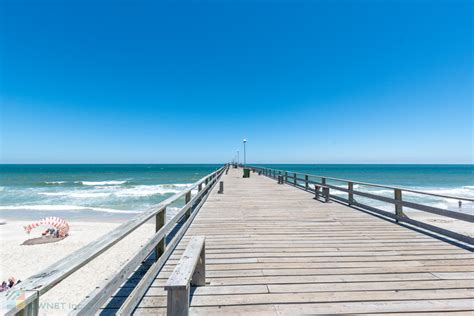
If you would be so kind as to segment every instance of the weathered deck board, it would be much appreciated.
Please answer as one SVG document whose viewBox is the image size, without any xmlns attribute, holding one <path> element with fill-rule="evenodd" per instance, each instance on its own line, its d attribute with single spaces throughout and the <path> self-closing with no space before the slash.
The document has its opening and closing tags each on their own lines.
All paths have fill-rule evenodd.
<svg viewBox="0 0 474 316">
<path fill-rule="evenodd" d="M 166 314 L 166 293 L 163 286 L 182 254 L 191 235 L 206 236 L 206 271 L 208 285 L 195 289 L 192 295 L 190 313 L 196 315 L 218 314 L 265 315 L 316 314 L 405 313 L 451 315 L 471 315 L 474 310 L 474 255 L 470 252 L 417 232 L 334 202 L 325 204 L 314 200 L 311 194 L 252 173 L 250 178 L 242 178 L 242 170 L 230 169 L 229 174 L 222 177 L 225 187 L 224 194 L 217 194 L 217 187 L 202 208 L 187 232 L 135 312 L 136 315 Z"/>
</svg>

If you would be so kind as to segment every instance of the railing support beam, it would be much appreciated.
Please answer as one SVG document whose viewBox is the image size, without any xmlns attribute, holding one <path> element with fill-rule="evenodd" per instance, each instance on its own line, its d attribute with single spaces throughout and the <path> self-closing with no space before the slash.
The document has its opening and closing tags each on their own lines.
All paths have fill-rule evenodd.
<svg viewBox="0 0 474 316">
<path fill-rule="evenodd" d="M 185 198 L 185 204 L 188 204 L 191 200 L 191 191 L 190 191 L 186 193 Z M 186 213 L 186 218 L 189 218 L 191 214 L 192 208 L 191 206 Z"/>
<path fill-rule="evenodd" d="M 348 191 L 349 189 L 348 196 L 348 201 L 349 205 L 353 205 L 354 204 L 354 200 L 353 193 L 350 191 L 353 191 L 353 182 L 348 182 Z"/>
<path fill-rule="evenodd" d="M 396 216 L 401 217 L 406 217 L 406 216 L 403 211 L 403 207 L 401 204 L 397 203 L 395 205 L 395 212 Z M 401 202 L 402 200 L 402 193 L 401 189 L 396 188 L 395 190 L 394 188 L 394 199 Z M 399 222 L 398 218 L 397 220 L 396 218 L 396 222 Z"/>
<path fill-rule="evenodd" d="M 165 225 L 166 219 L 166 208 L 165 208 L 155 216 L 156 221 L 156 225 L 155 232 L 157 232 Z M 165 234 L 160 242 L 159 241 L 155 249 L 156 256 L 154 260 L 158 260 L 160 256 L 164 253 L 166 246 L 166 234 Z"/>
</svg>

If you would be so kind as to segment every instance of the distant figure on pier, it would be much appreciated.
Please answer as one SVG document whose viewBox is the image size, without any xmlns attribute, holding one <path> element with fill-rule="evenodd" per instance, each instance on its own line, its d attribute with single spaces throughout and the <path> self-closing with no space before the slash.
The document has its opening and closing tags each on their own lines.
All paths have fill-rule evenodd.
<svg viewBox="0 0 474 316">
<path fill-rule="evenodd" d="M 462 208 L 462 201 L 458 201 L 458 204 L 459 208 Z"/>
</svg>

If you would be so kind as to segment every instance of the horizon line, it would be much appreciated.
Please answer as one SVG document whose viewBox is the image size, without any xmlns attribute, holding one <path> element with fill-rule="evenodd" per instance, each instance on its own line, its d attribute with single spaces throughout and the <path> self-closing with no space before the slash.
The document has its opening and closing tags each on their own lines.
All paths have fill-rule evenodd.
<svg viewBox="0 0 474 316">
<path fill-rule="evenodd" d="M 109 163 L 90 162 L 84 163 L 72 162 L 48 163 L 50 162 L 42 163 L 16 163 L 12 162 L 2 163 L 0 161 L 0 165 L 221 165 L 229 163 L 230 164 L 232 162 L 210 162 L 202 163 L 190 162 L 182 163 L 184 162 L 176 163 L 161 162 L 159 163 L 135 163 L 131 162 L 123 163 L 115 163 L 113 162 Z M 474 163 L 296 163 L 280 162 L 264 163 L 258 162 L 260 163 L 250 163 L 246 165 L 474 165 Z"/>
</svg>

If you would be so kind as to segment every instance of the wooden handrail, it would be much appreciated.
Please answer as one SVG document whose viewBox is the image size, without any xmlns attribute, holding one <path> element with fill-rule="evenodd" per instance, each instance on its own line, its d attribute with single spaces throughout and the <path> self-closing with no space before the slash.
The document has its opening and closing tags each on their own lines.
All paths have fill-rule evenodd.
<svg viewBox="0 0 474 316">
<path fill-rule="evenodd" d="M 470 245 L 474 245 L 474 240 L 472 237 L 411 219 L 403 212 L 403 207 L 417 210 L 468 222 L 474 222 L 474 215 L 458 212 L 451 210 L 434 207 L 414 202 L 403 200 L 403 192 L 407 192 L 442 198 L 447 198 L 460 201 L 474 202 L 474 199 L 468 198 L 451 196 L 415 190 L 389 186 L 321 176 L 290 172 L 294 175 L 289 175 L 290 171 L 285 171 L 255 166 L 250 166 L 263 174 L 275 179 L 277 179 L 277 174 L 284 174 L 283 182 L 300 188 L 304 190 L 314 192 L 315 190 L 309 187 L 309 184 L 326 186 L 334 190 L 347 193 L 348 199 L 331 194 L 329 195 L 332 199 L 375 212 L 394 219 L 398 222 L 402 222 L 425 229 Z M 353 196 L 360 196 L 374 200 L 392 204 L 395 206 L 395 212 L 391 213 L 356 201 Z M 393 190 L 393 198 L 372 193 L 354 190 L 354 184 L 388 189 Z M 341 182 L 346 182 L 347 188 L 329 184 L 326 182 L 329 180 Z M 321 178 L 321 182 L 312 180 L 309 178 Z M 304 178 L 299 178 L 298 175 L 304 175 Z M 303 182 L 302 186 L 299 182 Z"/>
<path fill-rule="evenodd" d="M 276 169 L 267 168 L 255 166 L 248 166 L 257 170 L 271 170 L 275 172 L 287 172 L 288 175 L 287 178 L 291 179 L 295 178 L 289 174 L 294 174 L 306 176 L 307 175 L 311 177 L 322 178 L 329 180 L 337 181 L 346 183 L 351 182 L 354 184 L 390 189 L 399 189 L 403 191 L 423 195 L 428 195 L 436 197 L 446 198 L 450 199 L 470 202 L 474 202 L 474 198 L 461 197 L 457 196 L 447 195 L 428 192 L 407 188 L 391 186 L 386 185 L 363 182 L 358 181 L 339 178 L 328 177 L 326 176 L 308 174 L 282 170 Z M 296 180 L 304 181 L 304 178 L 299 178 Z"/>
</svg>

